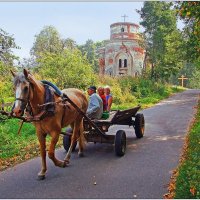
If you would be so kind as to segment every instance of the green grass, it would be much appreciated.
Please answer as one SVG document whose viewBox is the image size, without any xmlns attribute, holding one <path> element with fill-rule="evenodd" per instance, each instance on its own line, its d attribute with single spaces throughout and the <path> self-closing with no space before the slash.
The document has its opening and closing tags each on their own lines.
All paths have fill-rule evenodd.
<svg viewBox="0 0 200 200">
<path fill-rule="evenodd" d="M 200 197 L 200 103 L 199 101 L 197 116 L 196 114 L 196 119 L 189 133 L 188 138 L 187 149 L 184 156 L 184 162 L 183 160 L 178 170 L 178 175 L 176 179 L 175 195 L 174 198 L 180 199 L 199 199 Z"/>
<path fill-rule="evenodd" d="M 37 137 L 35 131 L 35 127 L 30 123 L 24 123 L 20 133 L 18 136 L 19 122 L 21 122 L 17 119 L 8 119 L 6 120 L 0 121 L 0 171 L 15 164 L 20 162 L 34 157 L 39 155 L 39 145 Z M 48 146 L 50 140 L 50 136 L 48 136 L 47 139 L 47 144 Z"/>
<path fill-rule="evenodd" d="M 33 126 L 30 126 L 30 124 L 24 123 L 24 124 L 21 131 L 22 132 L 24 133 L 20 135 L 17 134 L 19 126 L 19 120 L 11 119 L 10 119 L 0 123 L 0 136 L 1 134 L 0 141 L 0 158 L 5 158 L 13 156 L 18 154 L 22 152 L 20 152 L 21 147 L 23 147 L 29 145 L 30 142 L 36 141 L 35 136 L 35 131 Z M 28 141 L 27 139 L 28 137 Z"/>
</svg>

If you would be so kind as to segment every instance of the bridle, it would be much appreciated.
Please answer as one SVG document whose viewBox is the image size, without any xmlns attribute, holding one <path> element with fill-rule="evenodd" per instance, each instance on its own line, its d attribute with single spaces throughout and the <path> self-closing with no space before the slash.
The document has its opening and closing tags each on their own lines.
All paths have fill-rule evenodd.
<svg viewBox="0 0 200 200">
<path fill-rule="evenodd" d="M 26 109 L 27 110 L 28 107 L 30 107 L 29 112 L 30 114 L 30 110 L 32 113 L 32 109 L 30 103 L 30 93 L 31 83 L 27 80 L 29 83 L 28 87 L 27 85 L 28 89 L 28 97 L 23 99 L 24 98 L 15 98 L 15 101 L 17 100 L 22 102 L 21 106 L 20 107 L 22 111 L 22 115 Z M 12 110 L 12 112 L 15 106 L 15 103 L 14 104 Z"/>
</svg>

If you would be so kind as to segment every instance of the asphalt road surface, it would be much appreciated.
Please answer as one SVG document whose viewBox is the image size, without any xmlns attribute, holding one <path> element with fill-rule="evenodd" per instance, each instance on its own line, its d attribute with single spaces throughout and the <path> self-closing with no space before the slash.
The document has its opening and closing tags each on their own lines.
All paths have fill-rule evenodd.
<svg viewBox="0 0 200 200">
<path fill-rule="evenodd" d="M 126 131 L 128 144 L 126 154 L 122 157 L 116 157 L 114 153 L 114 149 L 113 145 L 107 144 L 99 144 L 87 143 L 84 158 L 79 158 L 76 151 L 72 156 L 70 165 L 65 168 L 61 168 L 55 167 L 51 161 L 47 158 L 48 162 L 48 171 L 45 180 L 37 181 L 37 174 L 40 169 L 40 159 L 39 157 L 18 165 L 0 173 L 0 198 L 26 198 L 30 198 L 34 199 L 39 198 L 63 198 L 67 199 L 78 198 L 97 198 L 101 199 L 106 198 L 130 198 L 148 199 L 155 198 L 163 198 L 163 194 L 167 193 L 167 184 L 169 183 L 172 172 L 178 164 L 180 155 L 187 130 L 196 110 L 195 107 L 197 103 L 200 92 L 200 90 L 188 90 L 184 92 L 174 95 L 151 108 L 140 111 L 144 114 L 146 123 L 145 132 L 145 136 L 141 139 L 136 139 L 133 128 L 125 126 L 112 126 L 109 131 L 115 135 L 117 129 L 122 129 Z M 65 155 L 65 150 L 62 148 L 56 151 L 56 155 L 62 160 Z"/>
</svg>

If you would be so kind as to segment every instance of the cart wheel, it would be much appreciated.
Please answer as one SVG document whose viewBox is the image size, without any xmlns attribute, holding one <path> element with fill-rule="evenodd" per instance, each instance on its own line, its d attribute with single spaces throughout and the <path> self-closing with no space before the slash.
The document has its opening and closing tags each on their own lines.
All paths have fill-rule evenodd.
<svg viewBox="0 0 200 200">
<path fill-rule="evenodd" d="M 69 148 L 71 143 L 71 136 L 68 135 L 64 135 L 63 140 L 63 146 L 66 151 L 68 151 Z M 77 141 L 76 141 L 73 147 L 72 151 L 75 151 L 75 149 L 77 145 Z"/>
<path fill-rule="evenodd" d="M 144 115 L 140 113 L 138 113 L 135 118 L 135 133 L 137 138 L 142 138 L 144 134 L 145 124 Z"/>
<path fill-rule="evenodd" d="M 117 156 L 123 156 L 125 154 L 126 148 L 126 135 L 125 131 L 121 130 L 118 130 L 115 137 L 115 152 Z"/>
</svg>

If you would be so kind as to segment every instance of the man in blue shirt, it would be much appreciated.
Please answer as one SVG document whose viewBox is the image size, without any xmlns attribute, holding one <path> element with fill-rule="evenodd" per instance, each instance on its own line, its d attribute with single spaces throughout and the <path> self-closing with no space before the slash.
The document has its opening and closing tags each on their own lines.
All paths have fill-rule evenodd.
<svg viewBox="0 0 200 200">
<path fill-rule="evenodd" d="M 94 86 L 90 86 L 88 89 L 88 95 L 90 96 L 88 108 L 86 113 L 89 118 L 94 119 L 100 119 L 102 117 L 103 111 L 103 102 L 101 98 L 96 92 L 96 87 Z"/>
</svg>

